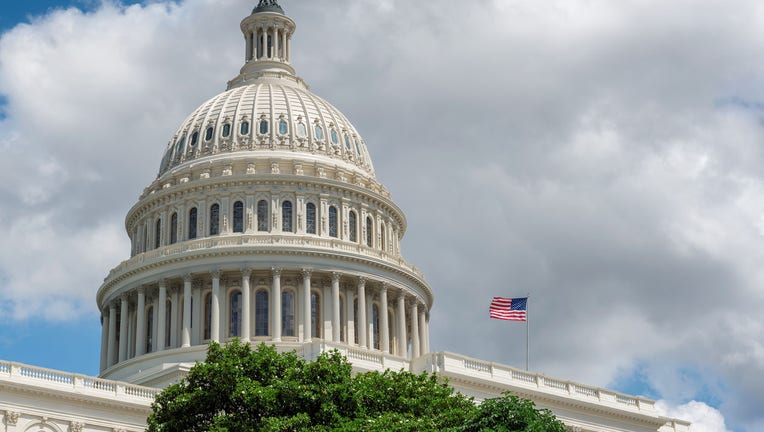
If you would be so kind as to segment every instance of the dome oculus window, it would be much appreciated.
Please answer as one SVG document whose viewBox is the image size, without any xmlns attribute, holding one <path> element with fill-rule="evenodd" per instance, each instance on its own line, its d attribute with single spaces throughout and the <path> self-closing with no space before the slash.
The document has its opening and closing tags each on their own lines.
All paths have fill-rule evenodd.
<svg viewBox="0 0 764 432">
<path fill-rule="evenodd" d="M 196 131 L 192 134 L 190 145 L 192 147 L 196 146 L 197 142 L 198 144 L 199 133 L 200 132 Z"/>
<path fill-rule="evenodd" d="M 185 149 L 185 136 L 182 136 L 176 145 L 175 158 L 176 162 L 180 160 L 183 153 Z"/>
<path fill-rule="evenodd" d="M 282 118 L 279 122 L 278 129 L 279 134 L 282 135 L 287 135 L 288 133 L 288 122 Z"/>
<path fill-rule="evenodd" d="M 336 130 L 332 128 L 330 131 L 331 140 L 333 145 L 336 146 L 339 144 L 339 138 L 338 134 Z"/>
<path fill-rule="evenodd" d="M 240 134 L 243 135 L 248 135 L 249 133 L 249 122 L 245 120 L 245 121 L 242 122 L 240 126 Z"/>
<path fill-rule="evenodd" d="M 316 124 L 314 128 L 314 130 L 315 136 L 317 140 L 324 140 L 324 134 L 323 129 L 320 125 Z"/>
<path fill-rule="evenodd" d="M 263 135 L 267 134 L 269 130 L 269 123 L 265 116 L 262 116 L 259 122 L 259 133 Z"/>
<path fill-rule="evenodd" d="M 213 127 L 209 127 L 206 129 L 205 136 L 205 141 L 209 141 L 212 140 L 214 132 L 214 128 Z"/>
<path fill-rule="evenodd" d="M 231 132 L 231 127 L 230 123 L 227 123 L 223 125 L 222 132 L 222 136 L 225 138 L 229 137 Z"/>
<path fill-rule="evenodd" d="M 344 137 L 345 147 L 347 151 L 351 151 L 352 148 L 351 145 L 350 139 L 348 134 L 345 134 Z"/>
<path fill-rule="evenodd" d="M 299 138 L 306 138 L 307 136 L 307 129 L 305 125 L 299 117 L 298 120 L 296 124 L 296 133 Z"/>
<path fill-rule="evenodd" d="M 358 139 L 354 137 L 354 142 L 356 150 L 356 151 L 359 156 L 362 155 L 361 148 Z"/>
</svg>

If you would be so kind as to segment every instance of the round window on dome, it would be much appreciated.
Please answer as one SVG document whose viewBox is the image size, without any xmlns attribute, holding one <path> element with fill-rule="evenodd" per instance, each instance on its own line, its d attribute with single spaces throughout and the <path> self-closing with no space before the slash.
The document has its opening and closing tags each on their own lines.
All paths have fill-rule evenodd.
<svg viewBox="0 0 764 432">
<path fill-rule="evenodd" d="M 231 131 L 231 127 L 230 123 L 225 123 L 222 130 L 222 136 L 225 138 L 230 136 Z"/>
</svg>

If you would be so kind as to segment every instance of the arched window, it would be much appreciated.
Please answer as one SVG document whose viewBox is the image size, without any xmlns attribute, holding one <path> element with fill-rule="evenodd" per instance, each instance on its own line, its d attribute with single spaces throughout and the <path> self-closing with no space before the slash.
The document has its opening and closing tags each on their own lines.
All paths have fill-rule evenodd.
<svg viewBox="0 0 764 432">
<path fill-rule="evenodd" d="M 185 149 L 185 136 L 184 136 L 176 143 L 175 160 L 176 162 L 180 160 Z"/>
<path fill-rule="evenodd" d="M 288 134 L 288 123 L 286 120 L 282 119 L 279 122 L 279 126 L 278 131 L 280 135 L 284 135 Z"/>
<path fill-rule="evenodd" d="M 372 247 L 373 241 L 373 222 L 371 218 L 367 216 L 366 223 L 366 243 L 368 247 Z"/>
<path fill-rule="evenodd" d="M 205 297 L 204 304 L 204 324 L 203 339 L 208 340 L 211 338 L 211 332 L 212 310 L 212 299 L 211 294 L 208 293 Z"/>
<path fill-rule="evenodd" d="M 171 216 L 170 231 L 170 244 L 174 244 L 177 243 L 178 220 L 178 215 L 175 211 Z"/>
<path fill-rule="evenodd" d="M 193 148 L 198 142 L 199 137 L 199 133 L 200 132 L 196 131 L 192 134 L 190 146 L 191 145 Z"/>
<path fill-rule="evenodd" d="M 243 121 L 240 126 L 240 134 L 243 135 L 248 135 L 249 133 L 249 122 L 247 121 Z"/>
<path fill-rule="evenodd" d="M 210 236 L 218 235 L 220 231 L 219 230 L 219 225 L 220 207 L 218 203 L 211 205 L 210 210 L 209 233 Z"/>
<path fill-rule="evenodd" d="M 229 315 L 230 319 L 229 336 L 232 337 L 237 337 L 241 336 L 242 310 L 242 293 L 238 290 L 231 293 L 229 301 Z"/>
<path fill-rule="evenodd" d="M 295 321 L 294 294 L 290 291 L 282 291 L 282 332 L 283 336 L 295 336 Z"/>
<path fill-rule="evenodd" d="M 321 338 L 320 325 L 320 299 L 318 294 L 314 292 L 311 292 L 311 338 Z"/>
<path fill-rule="evenodd" d="M 210 141 L 213 137 L 214 132 L 214 128 L 213 127 L 209 127 L 206 129 L 205 136 L 205 141 Z"/>
<path fill-rule="evenodd" d="M 355 212 L 351 210 L 349 213 L 349 240 L 352 242 L 357 242 L 357 216 Z"/>
<path fill-rule="evenodd" d="M 329 206 L 329 236 L 337 238 L 338 236 L 338 214 L 336 206 Z"/>
<path fill-rule="evenodd" d="M 244 230 L 244 205 L 242 201 L 235 201 L 233 208 L 233 231 L 236 233 L 242 233 Z"/>
<path fill-rule="evenodd" d="M 269 123 L 267 119 L 263 118 L 259 121 L 259 133 L 262 134 L 267 134 L 269 129 Z"/>
<path fill-rule="evenodd" d="M 309 234 L 316 234 L 316 206 L 312 203 L 308 203 L 306 206 L 306 232 Z"/>
<path fill-rule="evenodd" d="M 345 134 L 344 137 L 345 147 L 347 151 L 351 151 L 351 144 L 350 139 L 348 134 Z"/>
<path fill-rule="evenodd" d="M 259 290 L 255 296 L 255 336 L 267 336 L 269 332 L 268 324 L 269 322 L 269 297 L 268 292 L 264 290 Z"/>
<path fill-rule="evenodd" d="M 231 132 L 231 124 L 229 123 L 227 123 L 223 125 L 222 131 L 222 135 L 225 139 L 225 137 L 229 137 Z"/>
<path fill-rule="evenodd" d="M 171 316 L 172 308 L 172 302 L 168 299 L 165 305 L 165 336 L 164 334 L 165 342 L 165 348 L 171 348 L 171 337 L 172 331 L 171 333 L 172 314 Z"/>
<path fill-rule="evenodd" d="M 380 227 L 381 243 L 380 247 L 382 250 L 386 250 L 387 246 L 386 237 L 386 228 L 383 222 Z"/>
<path fill-rule="evenodd" d="M 356 150 L 356 151 L 359 156 L 363 154 L 362 153 L 360 145 L 358 140 L 355 136 L 354 138 L 354 142 Z"/>
<path fill-rule="evenodd" d="M 268 216 L 269 210 L 268 202 L 265 200 L 260 200 L 257 205 L 257 213 L 258 227 L 258 231 L 265 232 L 269 230 Z"/>
<path fill-rule="evenodd" d="M 153 335 L 154 313 L 153 306 L 147 307 L 146 314 L 146 353 L 151 353 L 153 350 Z"/>
<path fill-rule="evenodd" d="M 196 239 L 197 237 L 198 209 L 195 207 L 189 211 L 189 215 L 188 238 L 190 240 Z"/>
<path fill-rule="evenodd" d="M 293 232 L 293 207 L 291 201 L 284 201 L 282 204 L 282 231 L 287 232 Z"/>
<path fill-rule="evenodd" d="M 162 222 L 160 217 L 160 219 L 157 219 L 155 226 L 155 248 L 159 248 L 161 245 L 161 231 L 162 225 L 161 227 Z"/>
<path fill-rule="evenodd" d="M 299 121 L 296 125 L 297 136 L 301 138 L 305 138 L 307 135 L 307 130 L 305 124 Z"/>
<path fill-rule="evenodd" d="M 339 138 L 338 134 L 336 130 L 332 128 L 330 131 L 331 140 L 333 145 L 336 146 L 339 144 Z"/>
<path fill-rule="evenodd" d="M 379 308 L 377 304 L 373 304 L 372 309 L 372 323 L 373 345 L 373 349 L 380 349 L 380 343 L 379 320 Z"/>
<path fill-rule="evenodd" d="M 323 140 L 324 138 L 324 134 L 323 129 L 320 125 L 316 124 L 314 128 L 315 138 L 318 140 Z"/>
</svg>

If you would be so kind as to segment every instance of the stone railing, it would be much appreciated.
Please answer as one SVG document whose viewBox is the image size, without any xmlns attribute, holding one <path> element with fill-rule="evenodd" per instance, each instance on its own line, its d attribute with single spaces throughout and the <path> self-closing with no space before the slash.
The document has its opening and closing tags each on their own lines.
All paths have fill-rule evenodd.
<svg viewBox="0 0 764 432">
<path fill-rule="evenodd" d="M 415 267 L 407 262 L 398 255 L 383 250 L 341 240 L 311 236 L 294 235 L 252 234 L 234 234 L 209 237 L 187 241 L 163 247 L 139 254 L 125 261 L 110 271 L 106 281 L 121 274 L 142 266 L 166 259 L 170 259 L 187 253 L 203 251 L 218 248 L 240 248 L 264 246 L 277 250 L 281 247 L 288 248 L 292 247 L 325 249 L 351 253 L 379 260 L 397 266 L 423 280 L 425 275 Z"/>
<path fill-rule="evenodd" d="M 415 362 L 414 368 L 454 377 L 467 377 L 479 379 L 494 386 L 512 388 L 512 387 L 550 395 L 555 395 L 612 406 L 631 411 L 648 412 L 655 415 L 655 402 L 644 398 L 631 396 L 605 389 L 588 386 L 569 381 L 561 380 L 495 363 L 475 359 L 451 353 L 442 352 L 431 354 Z"/>
<path fill-rule="evenodd" d="M 0 361 L 0 381 L 6 381 L 43 386 L 47 388 L 54 387 L 68 388 L 80 392 L 108 398 L 124 398 L 133 399 L 148 407 L 160 390 L 154 388 L 132 385 L 127 383 L 107 380 L 59 371 L 4 361 Z"/>
</svg>

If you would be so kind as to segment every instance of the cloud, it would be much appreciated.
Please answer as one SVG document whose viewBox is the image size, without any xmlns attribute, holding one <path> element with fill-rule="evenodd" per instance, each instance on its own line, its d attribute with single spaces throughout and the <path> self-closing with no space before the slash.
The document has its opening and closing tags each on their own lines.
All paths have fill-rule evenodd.
<svg viewBox="0 0 764 432">
<path fill-rule="evenodd" d="M 531 369 L 605 387 L 639 371 L 645 384 L 676 406 L 695 400 L 711 414 L 721 412 L 734 430 L 758 431 L 764 399 L 764 337 L 762 333 L 764 201 L 763 149 L 764 64 L 759 59 L 764 49 L 764 6 L 754 1 L 611 2 L 603 0 L 428 2 L 345 0 L 334 2 L 290 2 L 283 5 L 299 25 L 293 44 L 294 66 L 318 94 L 335 104 L 352 120 L 368 144 L 379 177 L 409 218 L 403 248 L 405 257 L 424 271 L 437 296 L 431 318 L 433 348 L 523 366 L 525 326 L 487 320 L 487 304 L 492 295 L 531 295 Z M 60 9 L 0 37 L 0 91 L 4 118 L 0 118 L 0 222 L 6 231 L 0 244 L 1 308 L 3 316 L 63 319 L 66 307 L 95 315 L 92 296 L 108 270 L 129 255 L 122 219 L 143 188 L 155 177 L 162 150 L 183 117 L 222 88 L 241 66 L 243 49 L 237 23 L 253 6 L 247 1 L 192 0 L 123 7 L 107 2 L 90 12 Z M 31 288 L 45 295 L 28 297 Z"/>
<path fill-rule="evenodd" d="M 679 406 L 671 406 L 664 401 L 657 401 L 656 408 L 660 414 L 666 416 L 674 418 L 681 418 L 691 422 L 690 432 L 731 432 L 726 427 L 724 418 L 718 410 L 705 404 L 704 402 L 692 401 Z"/>
</svg>

